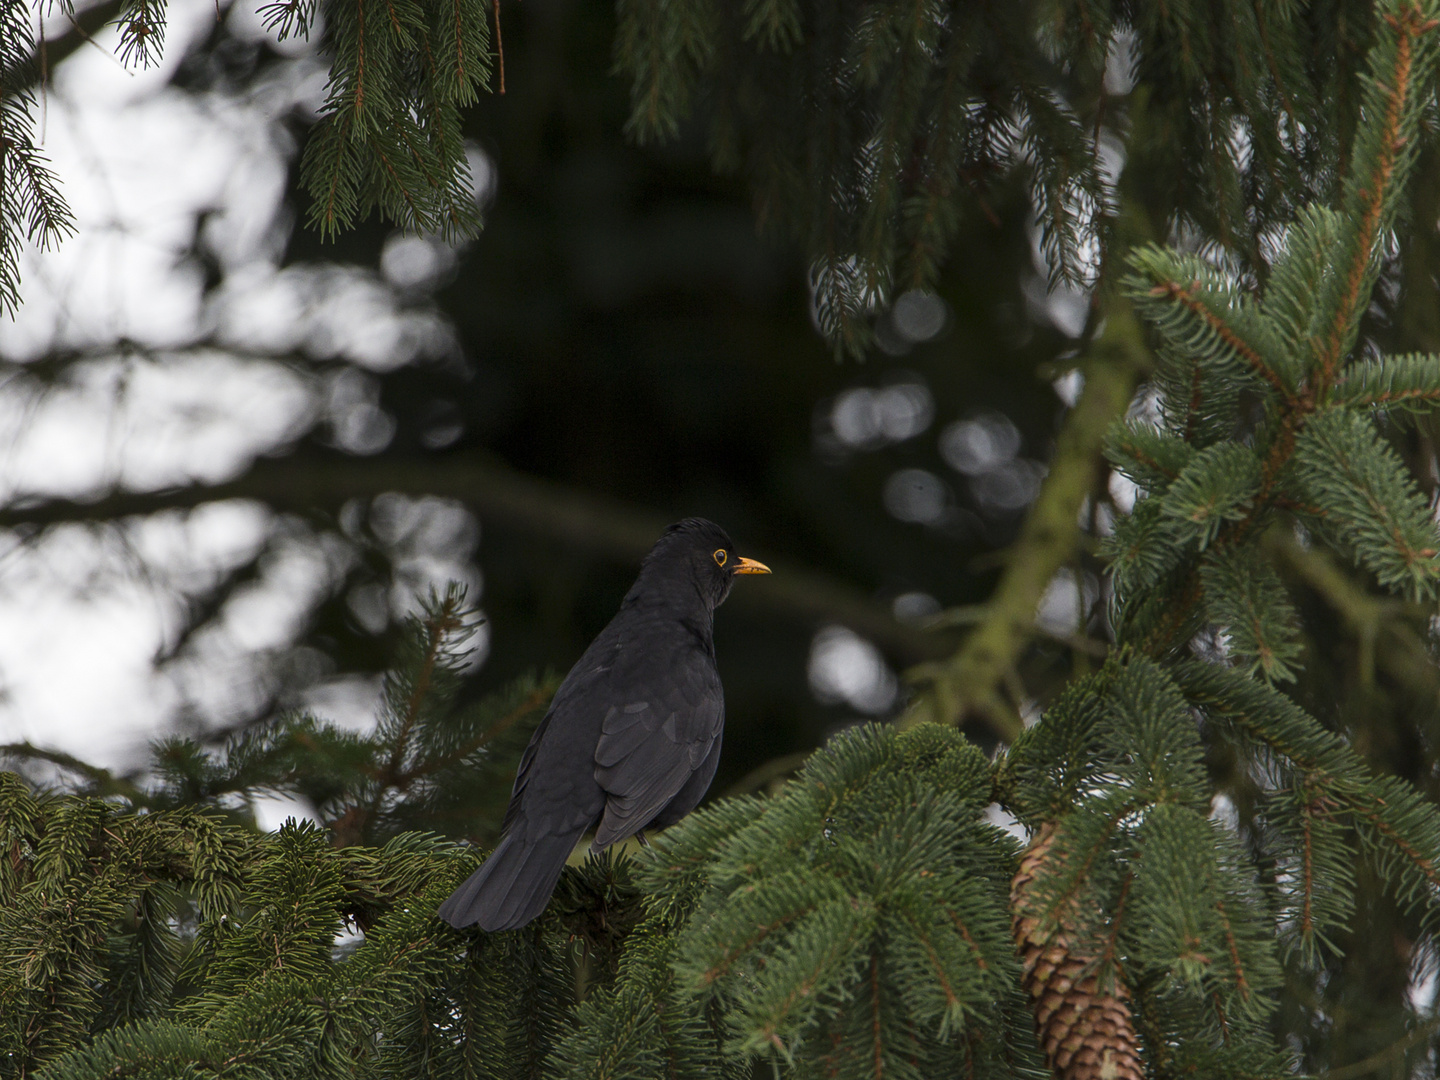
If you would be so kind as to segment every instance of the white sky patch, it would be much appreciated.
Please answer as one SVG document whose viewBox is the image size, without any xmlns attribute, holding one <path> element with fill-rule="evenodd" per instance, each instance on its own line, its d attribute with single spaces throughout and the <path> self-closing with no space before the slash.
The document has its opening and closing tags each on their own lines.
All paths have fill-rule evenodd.
<svg viewBox="0 0 1440 1080">
<path fill-rule="evenodd" d="M 895 702 L 898 692 L 897 680 L 878 649 L 870 642 L 842 626 L 829 626 L 817 633 L 812 643 L 808 669 L 810 685 L 817 698 L 828 704 L 846 703 L 858 711 L 873 715 L 886 712 Z"/>
<path fill-rule="evenodd" d="M 1218 792 L 1212 797 L 1210 818 L 1228 830 L 1233 832 L 1238 829 L 1239 823 L 1238 811 L 1232 800 L 1223 792 Z"/>
<path fill-rule="evenodd" d="M 6 573 L 6 587 L 0 601 L 0 675 L 5 695 L 0 702 L 0 739 L 57 747 L 104 765 L 127 760 L 154 735 L 157 721 L 179 704 L 175 691 L 151 673 L 152 659 L 171 626 L 172 616 L 138 582 L 120 583 L 82 595 L 63 595 L 61 580 L 69 581 L 78 561 L 72 546 L 61 541 L 43 562 L 24 575 Z"/>
<path fill-rule="evenodd" d="M 1087 293 L 1066 284 L 1061 284 L 1051 289 L 1044 276 L 1034 275 L 1022 281 L 1022 289 L 1029 311 L 1034 315 L 1049 322 L 1058 330 L 1070 338 L 1079 338 L 1083 332 L 1090 308 L 1090 301 Z"/>
<path fill-rule="evenodd" d="M 1078 584 L 1074 573 L 1069 567 L 1062 567 L 1050 580 L 1037 606 L 1035 621 L 1041 628 L 1056 634 L 1072 634 L 1082 629 L 1082 620 L 1086 619 L 1099 595 L 1099 582 L 1092 575 L 1086 574 Z"/>
<path fill-rule="evenodd" d="M 1437 999 L 1437 990 L 1440 990 L 1440 967 L 1437 967 L 1433 953 L 1425 949 L 1417 949 L 1416 962 L 1412 964 L 1412 977 L 1406 991 L 1406 996 L 1411 1008 L 1420 1016 L 1425 1017 L 1434 1016 Z"/>
<path fill-rule="evenodd" d="M 252 798 L 251 802 L 257 825 L 261 830 L 268 832 L 278 831 L 288 820 L 319 822 L 313 807 L 304 800 L 288 793 L 269 793 Z"/>
<path fill-rule="evenodd" d="M 373 373 L 456 355 L 454 333 L 419 294 L 454 261 L 454 250 L 435 251 L 428 269 L 411 257 L 405 295 L 375 269 L 343 265 L 279 266 L 294 216 L 282 203 L 296 147 L 284 120 L 296 110 L 313 115 L 323 98 L 327 70 L 306 41 L 285 43 L 280 63 L 243 93 L 188 94 L 166 85 L 188 48 L 212 31 L 217 17 L 216 0 L 173 0 L 163 61 L 149 70 L 128 71 L 88 42 L 61 64 L 44 98 L 39 134 L 76 219 L 77 234 L 54 251 L 22 253 L 22 309 L 0 329 L 0 504 L 28 498 L 92 499 L 115 489 L 142 491 L 226 481 L 313 431 L 352 452 L 374 452 L 388 444 L 395 422 L 379 406 Z M 373 720 L 373 692 L 328 670 L 323 655 L 294 645 L 316 602 L 337 589 L 356 557 L 355 538 L 319 533 L 258 503 L 231 501 L 111 523 L 54 527 L 29 539 L 0 532 L 0 742 L 28 739 L 107 765 L 129 764 L 182 714 L 197 728 L 247 719 L 273 698 L 277 662 L 305 671 L 320 711 L 355 727 Z M 459 578 L 478 600 L 482 583 L 473 561 L 479 526 L 459 505 L 432 499 L 413 512 L 410 530 L 396 539 L 396 582 L 378 598 L 384 619 L 411 608 L 413 594 Z M 253 559 L 256 577 L 235 590 L 212 621 L 182 640 L 193 603 Z M 54 381 L 30 376 L 25 365 L 61 349 L 89 354 Z M 243 40 L 273 39 L 250 8 L 220 14 Z M 478 186 L 493 191 L 494 169 L 478 147 L 466 153 Z M 210 295 L 192 251 L 198 239 L 223 278 Z M 312 359 L 352 365 L 322 377 L 306 363 Z M 111 49 L 119 38 L 112 27 L 95 38 Z"/>
<path fill-rule="evenodd" d="M 273 361 L 241 359 L 212 349 L 151 359 L 139 356 L 99 359 L 73 364 L 66 380 L 58 386 L 45 385 L 18 374 L 0 388 L 0 429 L 12 434 L 0 446 L 0 500 L 28 496 L 83 498 L 117 486 L 138 490 L 229 480 L 249 466 L 256 456 L 295 439 L 312 424 L 316 408 L 308 378 L 292 367 Z"/>
<path fill-rule="evenodd" d="M 987 822 L 1003 830 L 1022 842 L 1027 842 L 1029 838 L 1028 832 L 1022 824 L 1012 815 L 997 803 L 992 803 L 986 808 L 985 815 Z"/>
<path fill-rule="evenodd" d="M 367 731 L 373 728 L 380 706 L 383 690 L 383 676 L 350 676 L 320 683 L 308 689 L 303 696 L 302 706 L 319 720 L 353 731 Z"/>
<path fill-rule="evenodd" d="M 58 345 L 89 349 L 122 337 L 154 347 L 177 347 L 196 341 L 205 331 L 201 269 L 184 260 L 192 242 L 196 211 L 207 207 L 216 211 L 207 235 L 224 261 L 239 262 L 266 249 L 274 256 L 279 245 L 266 241 L 275 228 L 285 184 L 289 146 L 256 135 L 265 131 L 271 117 L 251 103 L 215 96 L 197 97 L 167 88 L 141 99 L 117 93 L 108 83 L 123 76 L 89 48 L 80 48 L 58 71 L 55 88 L 48 96 L 45 146 L 75 217 L 78 233 L 50 253 L 27 252 L 22 261 L 25 303 L 12 323 L 0 323 L 0 354 L 11 360 L 31 359 Z M 86 70 L 86 76 L 70 75 L 76 63 Z M 189 5 L 173 5 L 172 19 Z"/>
<path fill-rule="evenodd" d="M 1057 395 L 1067 407 L 1074 407 L 1078 401 L 1084 386 L 1085 380 L 1084 373 L 1078 368 L 1074 368 L 1052 381 L 1052 385 Z"/>
<path fill-rule="evenodd" d="M 1109 474 L 1107 482 L 1107 489 L 1116 508 L 1126 515 L 1133 512 L 1134 505 L 1139 495 L 1139 488 L 1131 479 L 1118 471 L 1112 470 Z"/>
<path fill-rule="evenodd" d="M 313 543 L 298 535 L 275 545 L 273 515 L 260 504 L 234 500 L 102 526 L 68 525 L 51 530 L 32 542 L 10 546 L 0 561 L 0 741 L 27 739 L 66 750 L 105 765 L 129 762 L 181 706 L 215 723 L 239 719 L 263 700 L 268 687 L 263 659 L 268 650 L 287 648 L 317 593 L 331 587 L 353 554 L 338 538 Z M 188 597 L 198 595 L 263 551 L 257 581 L 242 588 L 217 622 L 198 633 L 175 660 L 157 667 L 155 659 L 176 647 Z"/>
</svg>

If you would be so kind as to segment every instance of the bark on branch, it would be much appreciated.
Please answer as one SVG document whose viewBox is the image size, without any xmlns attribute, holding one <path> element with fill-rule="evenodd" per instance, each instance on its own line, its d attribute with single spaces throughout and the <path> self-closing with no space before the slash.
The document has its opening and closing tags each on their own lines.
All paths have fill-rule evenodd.
<svg viewBox="0 0 1440 1080">
<path fill-rule="evenodd" d="M 334 514 L 350 498 L 370 498 L 384 492 L 452 497 L 473 508 L 489 526 L 541 537 L 624 563 L 637 563 L 672 518 L 660 513 L 528 475 L 478 456 L 376 460 L 359 467 L 352 458 L 296 456 L 280 460 L 259 459 L 245 475 L 226 483 L 153 492 L 116 491 L 90 503 L 61 500 L 0 509 L 0 529 L 25 529 L 72 522 L 102 522 L 229 499 L 255 499 L 283 512 L 306 514 L 321 510 Z M 733 607 L 816 623 L 839 622 L 872 641 L 903 665 L 946 656 L 957 643 L 953 635 L 939 635 L 897 622 L 886 605 L 841 582 L 768 553 L 760 553 L 776 572 L 760 588 L 735 590 L 730 602 Z"/>
</svg>

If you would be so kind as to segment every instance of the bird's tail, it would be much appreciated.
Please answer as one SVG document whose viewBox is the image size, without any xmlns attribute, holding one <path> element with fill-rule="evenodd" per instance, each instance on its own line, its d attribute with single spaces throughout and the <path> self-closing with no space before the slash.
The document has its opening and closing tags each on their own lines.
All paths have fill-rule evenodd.
<svg viewBox="0 0 1440 1080">
<path fill-rule="evenodd" d="M 505 837 L 482 866 L 465 881 L 438 909 L 438 915 L 457 929 L 478 923 L 482 929 L 491 932 L 520 928 L 534 919 L 546 906 L 578 837 L 568 835 L 543 837 L 534 841 L 520 841 L 512 834 Z"/>
</svg>

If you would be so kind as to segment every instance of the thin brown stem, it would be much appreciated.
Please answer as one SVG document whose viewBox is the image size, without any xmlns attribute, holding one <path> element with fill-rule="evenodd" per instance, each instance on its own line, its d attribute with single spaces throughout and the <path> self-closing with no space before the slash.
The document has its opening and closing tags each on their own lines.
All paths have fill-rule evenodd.
<svg viewBox="0 0 1440 1080">
<path fill-rule="evenodd" d="M 498 93 L 502 95 L 506 94 L 505 73 L 505 65 L 500 17 L 500 0 L 493 0 L 493 10 L 496 38 L 498 76 L 499 80 Z"/>
</svg>

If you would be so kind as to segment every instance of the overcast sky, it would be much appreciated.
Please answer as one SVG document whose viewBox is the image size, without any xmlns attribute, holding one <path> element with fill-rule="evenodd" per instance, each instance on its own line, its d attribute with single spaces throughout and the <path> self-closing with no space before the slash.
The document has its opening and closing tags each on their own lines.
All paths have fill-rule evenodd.
<svg viewBox="0 0 1440 1080">
<path fill-rule="evenodd" d="M 41 134 L 79 228 L 53 253 L 26 252 L 22 310 L 0 326 L 4 384 L 0 391 L 0 499 L 53 496 L 86 499 L 117 486 L 137 490 L 222 481 L 320 425 L 328 438 L 360 454 L 384 448 L 394 427 L 379 407 L 374 373 L 455 350 L 447 325 L 432 310 L 398 303 L 395 283 L 414 296 L 455 254 L 421 237 L 394 237 L 378 271 L 336 264 L 278 268 L 291 221 L 283 196 L 293 141 L 279 120 L 295 108 L 315 110 L 324 90 L 324 70 L 302 42 L 272 76 L 246 93 L 187 94 L 166 85 L 188 47 L 209 33 L 218 14 L 214 0 L 172 0 L 164 61 L 150 70 L 126 71 L 115 58 L 113 29 L 80 48 L 58 68 L 40 108 Z M 243 717 L 261 701 L 270 658 L 288 650 L 309 608 L 340 580 L 354 553 L 339 535 L 320 535 L 255 503 L 232 501 L 100 527 L 58 527 L 27 543 L 0 533 L 0 742 L 27 739 L 113 766 L 133 761 L 150 737 L 184 714 L 202 726 Z M 478 590 L 478 524 L 461 507 L 439 500 L 389 499 L 372 514 L 371 528 L 390 530 L 410 585 L 459 578 Z M 157 665 L 185 624 L 186 603 L 261 552 L 261 573 L 176 660 Z M 321 680 L 313 704 L 337 718 L 363 723 L 374 685 Z M 34 378 L 24 366 L 60 348 L 85 354 L 57 384 Z M 209 297 L 190 253 L 203 212 L 203 244 L 223 269 L 222 285 Z M 356 596 L 359 617 L 384 620 L 387 601 L 403 609 L 409 597 Z M 257 40 L 265 33 L 251 9 L 225 7 L 237 35 Z M 349 361 L 322 376 L 306 361 Z M 472 155 L 479 183 L 488 183 L 487 163 Z"/>
</svg>

